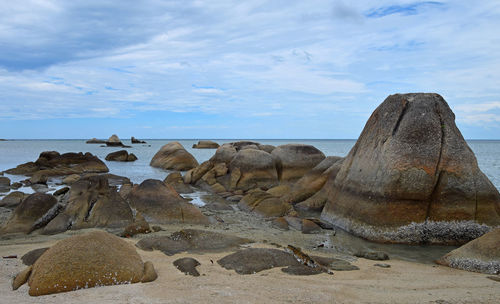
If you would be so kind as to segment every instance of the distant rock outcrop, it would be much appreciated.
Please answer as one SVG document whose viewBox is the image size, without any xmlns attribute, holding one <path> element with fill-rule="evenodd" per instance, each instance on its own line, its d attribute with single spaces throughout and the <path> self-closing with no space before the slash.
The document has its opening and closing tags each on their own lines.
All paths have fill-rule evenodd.
<svg viewBox="0 0 500 304">
<path fill-rule="evenodd" d="M 390 95 L 372 114 L 358 140 L 344 161 L 338 173 L 331 182 L 327 190 L 328 199 L 321 215 L 322 219 L 355 234 L 371 240 L 386 242 L 409 243 L 462 244 L 481 235 L 491 228 L 500 224 L 500 194 L 479 168 L 474 154 L 463 138 L 454 121 L 455 117 L 445 100 L 437 94 L 418 94 Z"/>
<path fill-rule="evenodd" d="M 139 140 L 137 139 L 133 136 L 131 138 L 131 143 L 134 144 L 144 144 L 147 142 L 145 141 Z"/>
<path fill-rule="evenodd" d="M 193 144 L 192 148 L 199 149 L 217 149 L 219 146 L 219 144 L 215 142 L 208 140 L 199 140 L 197 144 Z"/>
<path fill-rule="evenodd" d="M 141 282 L 148 282 L 154 280 L 157 276 L 151 263 L 149 262 L 144 263 L 134 247 L 130 244 L 111 234 L 101 231 L 97 231 L 82 235 L 74 236 L 58 242 L 40 256 L 29 271 L 20 273 L 16 279 L 15 289 L 28 280 L 30 296 L 37 296 L 70 291 L 98 286 L 125 284 Z"/>
<path fill-rule="evenodd" d="M 165 145 L 155 154 L 150 163 L 151 166 L 168 170 L 173 170 L 184 171 L 189 170 L 195 168 L 198 164 L 197 160 L 188 152 L 185 149 L 179 142 L 170 142 Z"/>
<path fill-rule="evenodd" d="M 500 228 L 496 228 L 480 237 L 450 252 L 437 261 L 437 263 L 443 265 L 464 270 L 492 274 L 500 274 Z"/>
<path fill-rule="evenodd" d="M 108 154 L 105 159 L 105 160 L 110 161 L 131 162 L 136 161 L 137 159 L 137 157 L 132 153 L 129 154 L 128 151 L 124 150 L 120 150 L 120 151 L 113 152 Z"/>
<path fill-rule="evenodd" d="M 105 142 L 107 146 L 115 147 L 120 146 L 118 147 L 122 147 L 124 146 L 120 139 L 119 138 L 116 134 L 114 134 Z"/>
<path fill-rule="evenodd" d="M 107 142 L 104 140 L 99 139 L 95 138 L 93 138 L 91 139 L 86 141 L 87 144 L 104 144 Z"/>
</svg>

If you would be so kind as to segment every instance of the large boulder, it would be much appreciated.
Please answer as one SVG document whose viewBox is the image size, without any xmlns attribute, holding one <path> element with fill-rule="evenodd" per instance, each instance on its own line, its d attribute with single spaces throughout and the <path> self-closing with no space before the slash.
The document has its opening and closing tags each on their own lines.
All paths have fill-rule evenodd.
<svg viewBox="0 0 500 304">
<path fill-rule="evenodd" d="M 7 173 L 17 175 L 26 175 L 33 176 L 33 179 L 37 180 L 41 176 L 64 176 L 73 174 L 92 173 L 99 173 L 108 172 L 109 170 L 105 164 L 97 157 L 89 153 L 68 153 L 60 154 L 54 151 L 47 151 L 41 153 L 38 159 L 34 162 L 29 162 L 8 170 L 6 170 Z"/>
<path fill-rule="evenodd" d="M 199 140 L 197 144 L 193 144 L 192 148 L 199 149 L 215 149 L 219 148 L 219 144 L 215 142 L 208 140 Z"/>
<path fill-rule="evenodd" d="M 12 233 L 29 233 L 43 226 L 47 221 L 53 217 L 52 214 L 56 212 L 57 202 L 56 198 L 52 195 L 40 193 L 34 193 L 25 198 L 16 208 L 12 214 L 11 218 L 0 228 L 0 235 Z"/>
<path fill-rule="evenodd" d="M 444 99 L 439 94 L 397 94 L 389 96 L 372 114 L 358 140 L 344 161 L 328 192 L 328 200 L 322 213 L 322 219 L 359 236 L 375 241 L 407 243 L 461 244 L 482 235 L 492 226 L 500 225 L 500 194 L 479 168 L 474 154 L 463 138 L 454 121 L 455 116 Z"/>
<path fill-rule="evenodd" d="M 132 207 L 141 213 L 148 222 L 162 224 L 176 223 L 197 224 L 209 224 L 209 219 L 201 213 L 199 209 L 180 196 L 171 186 L 166 185 L 160 180 L 149 179 L 144 181 L 139 185 L 135 185 L 130 193 L 127 197 L 128 201 Z"/>
<path fill-rule="evenodd" d="M 177 193 L 183 193 L 181 194 L 188 193 L 193 193 L 192 189 L 188 184 L 184 183 L 183 177 L 182 176 L 180 172 L 175 171 L 171 173 L 167 176 L 163 182 L 167 185 L 169 185 L 174 188 Z"/>
<path fill-rule="evenodd" d="M 18 191 L 13 191 L 3 198 L 0 202 L 0 207 L 13 208 L 19 205 L 28 195 L 22 192 Z"/>
<path fill-rule="evenodd" d="M 337 174 L 342 164 L 343 158 L 334 156 L 327 157 L 293 184 L 292 190 L 283 196 L 282 200 L 288 203 L 295 204 L 303 201 L 317 193 L 324 185 L 331 174 Z"/>
<path fill-rule="evenodd" d="M 240 189 L 245 191 L 251 189 L 259 187 L 270 188 L 277 185 L 279 182 L 275 159 L 268 153 L 264 151 L 252 149 L 243 149 L 236 153 L 229 164 L 230 184 L 231 190 Z"/>
<path fill-rule="evenodd" d="M 437 263 L 451 267 L 471 271 L 492 274 L 500 274 L 500 228 L 496 228 L 480 237 L 450 252 L 437 261 Z"/>
<path fill-rule="evenodd" d="M 137 157 L 132 153 L 129 154 L 128 151 L 124 150 L 120 150 L 115 152 L 109 153 L 104 160 L 111 161 L 131 162 L 137 160 Z"/>
<path fill-rule="evenodd" d="M 44 228 L 43 233 L 47 234 L 51 234 L 63 232 L 69 229 L 80 229 L 98 227 L 105 227 L 110 228 L 125 227 L 133 222 L 133 214 L 131 208 L 127 203 L 118 193 L 114 187 L 110 187 L 106 176 L 100 175 L 95 176 L 83 177 L 72 185 L 69 194 L 69 198 L 65 209 L 61 212 Z"/>
<path fill-rule="evenodd" d="M 279 179 L 282 181 L 294 181 L 298 179 L 325 159 L 325 155 L 319 150 L 313 146 L 302 144 L 289 144 L 276 147 L 271 153 L 278 161 Z"/>
<path fill-rule="evenodd" d="M 106 141 L 106 145 L 109 146 L 115 147 L 118 146 L 124 146 L 120 139 L 119 138 L 116 134 L 114 134 Z"/>
<path fill-rule="evenodd" d="M 155 154 L 150 163 L 151 166 L 160 168 L 168 170 L 174 170 L 183 171 L 192 169 L 198 166 L 198 163 L 194 157 L 188 152 L 185 149 L 179 142 L 170 142 L 162 147 L 159 151 Z"/>
<path fill-rule="evenodd" d="M 11 182 L 9 178 L 2 176 L 0 176 L 0 192 L 6 192 L 10 191 Z"/>
<path fill-rule="evenodd" d="M 88 288 L 97 286 L 125 284 L 150 281 L 151 273 L 155 271 L 150 262 L 143 263 L 134 246 L 109 233 L 101 231 L 96 231 L 81 235 L 74 236 L 58 242 L 40 256 L 32 267 L 28 282 L 30 296 L 37 296 Z"/>
</svg>

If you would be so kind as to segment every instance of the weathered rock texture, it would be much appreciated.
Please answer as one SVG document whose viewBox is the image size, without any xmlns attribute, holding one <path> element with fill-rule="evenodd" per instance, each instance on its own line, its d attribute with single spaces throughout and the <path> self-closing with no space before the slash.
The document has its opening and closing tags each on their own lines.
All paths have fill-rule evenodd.
<svg viewBox="0 0 500 304">
<path fill-rule="evenodd" d="M 41 153 L 38 159 L 34 162 L 29 162 L 18 166 L 12 169 L 6 170 L 6 173 L 17 175 L 29 175 L 36 179 L 35 175 L 40 176 L 44 175 L 48 177 L 51 176 L 62 176 L 74 174 L 91 173 L 101 173 L 109 171 L 106 165 L 98 158 L 90 153 L 68 153 L 60 154 L 54 151 L 47 151 Z"/>
<path fill-rule="evenodd" d="M 69 193 L 69 198 L 65 209 L 46 225 L 43 231 L 46 234 L 51 234 L 63 232 L 69 229 L 80 229 L 96 227 L 106 227 L 110 228 L 125 227 L 133 222 L 133 216 L 132 211 L 128 204 L 118 193 L 114 187 L 110 187 L 106 176 L 100 175 L 82 178 L 73 184 Z"/>
<path fill-rule="evenodd" d="M 41 227 L 47 223 L 47 220 L 51 219 L 51 214 L 57 210 L 57 201 L 55 197 L 49 194 L 35 193 L 25 198 L 16 208 L 12 214 L 11 218 L 0 228 L 0 235 L 11 233 L 29 233 Z"/>
<path fill-rule="evenodd" d="M 179 142 L 170 142 L 162 147 L 159 151 L 155 154 L 150 163 L 151 166 L 169 170 L 173 170 L 184 171 L 192 169 L 198 166 L 198 163 L 194 157 L 188 152 L 185 149 Z"/>
<path fill-rule="evenodd" d="M 208 140 L 199 140 L 197 144 L 193 144 L 192 148 L 199 149 L 217 149 L 219 146 L 219 144 L 215 142 Z"/>
<path fill-rule="evenodd" d="M 455 268 L 471 271 L 492 274 L 500 274 L 500 228 L 496 228 L 482 236 L 452 251 L 437 261 L 440 264 Z"/>
<path fill-rule="evenodd" d="M 135 185 L 130 193 L 127 197 L 127 199 L 131 206 L 141 213 L 148 222 L 161 224 L 176 223 L 203 224 L 209 224 L 209 219 L 201 213 L 199 209 L 180 196 L 171 186 L 166 185 L 160 180 L 149 179 L 144 181 L 139 185 Z"/>
<path fill-rule="evenodd" d="M 124 150 L 120 150 L 120 151 L 113 152 L 108 154 L 105 159 L 105 160 L 110 161 L 132 162 L 137 160 L 137 157 L 132 153 L 129 154 L 128 151 Z"/>
<path fill-rule="evenodd" d="M 482 235 L 492 227 L 500 224 L 500 196 L 497 190 L 479 168 L 474 154 L 463 138 L 454 121 L 454 115 L 445 100 L 439 94 L 419 94 L 391 95 L 374 111 L 355 145 L 345 159 L 328 192 L 328 200 L 322 213 L 322 219 L 360 236 L 374 241 L 409 243 L 437 243 L 460 244 Z"/>
<path fill-rule="evenodd" d="M 58 242 L 40 256 L 33 266 L 28 283 L 30 287 L 29 294 L 35 296 L 57 293 L 99 286 L 125 284 L 147 281 L 143 279 L 146 273 L 144 264 L 133 246 L 117 237 L 102 231 L 97 231 L 82 235 L 74 236 Z"/>
</svg>

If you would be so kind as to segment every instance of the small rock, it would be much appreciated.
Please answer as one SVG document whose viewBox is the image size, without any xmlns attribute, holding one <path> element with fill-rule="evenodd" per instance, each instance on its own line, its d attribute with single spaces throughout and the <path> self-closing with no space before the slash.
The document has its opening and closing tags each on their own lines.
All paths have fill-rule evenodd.
<svg viewBox="0 0 500 304">
<path fill-rule="evenodd" d="M 309 220 L 305 219 L 303 219 L 302 222 L 302 233 L 307 234 L 313 234 L 321 232 L 322 228 L 317 225 L 313 222 Z"/>
<path fill-rule="evenodd" d="M 370 251 L 362 251 L 360 252 L 356 252 L 354 255 L 354 256 L 372 260 L 389 260 L 389 256 L 384 252 Z"/>
<path fill-rule="evenodd" d="M 182 272 L 188 275 L 196 276 L 200 276 L 200 274 L 196 269 L 197 266 L 201 265 L 198 261 L 192 258 L 188 257 L 184 258 L 178 259 L 177 260 L 173 262 L 174 266 Z"/>
<path fill-rule="evenodd" d="M 391 266 L 391 265 L 384 263 L 378 263 L 373 265 L 379 267 L 384 268 L 390 268 Z"/>
</svg>

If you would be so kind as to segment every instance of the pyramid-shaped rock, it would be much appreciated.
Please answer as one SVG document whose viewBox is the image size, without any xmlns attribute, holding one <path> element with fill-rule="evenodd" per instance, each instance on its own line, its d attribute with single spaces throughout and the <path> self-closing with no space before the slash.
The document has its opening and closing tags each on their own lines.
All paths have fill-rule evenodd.
<svg viewBox="0 0 500 304">
<path fill-rule="evenodd" d="M 500 224 L 500 193 L 479 168 L 475 157 L 454 122 L 455 116 L 445 100 L 438 94 L 417 93 L 391 95 L 373 112 L 355 145 L 347 156 L 333 182 L 328 184 L 328 199 L 322 214 L 322 219 L 367 239 L 384 242 L 462 244 L 481 235 L 491 228 Z"/>
</svg>

